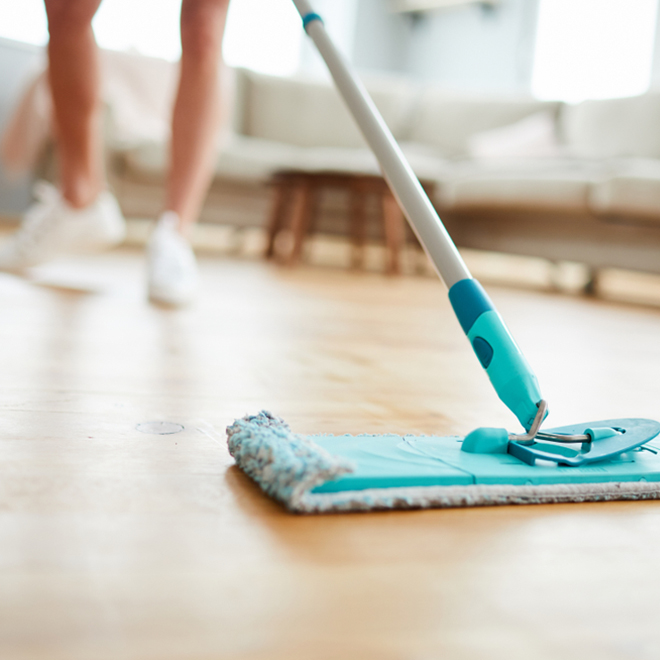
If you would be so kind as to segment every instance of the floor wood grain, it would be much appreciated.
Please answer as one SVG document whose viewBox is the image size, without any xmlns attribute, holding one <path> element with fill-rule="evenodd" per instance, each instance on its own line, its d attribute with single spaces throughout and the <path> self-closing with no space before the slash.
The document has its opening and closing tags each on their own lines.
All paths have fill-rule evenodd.
<svg viewBox="0 0 660 660">
<path fill-rule="evenodd" d="M 511 416 L 497 400 L 452 315 L 443 287 L 435 280 L 305 268 L 284 270 L 258 262 L 203 258 L 204 292 L 197 306 L 177 312 L 144 304 L 142 256 L 125 251 L 43 267 L 29 280 L 0 274 L 0 658 L 10 660 L 173 660 L 194 659 L 279 660 L 501 658 L 509 660 L 657 658 L 660 645 L 656 607 L 660 590 L 660 502 L 538 506 L 298 517 L 283 512 L 234 467 L 225 447 L 224 427 L 235 418 L 265 408 L 284 416 L 299 432 L 365 432 L 464 433 L 479 425 L 513 425 Z M 660 310 L 527 290 L 488 288 L 537 372 L 556 424 L 618 416 L 660 416 Z M 180 423 L 185 430 L 173 435 L 142 434 L 135 426 L 152 420 Z"/>
</svg>

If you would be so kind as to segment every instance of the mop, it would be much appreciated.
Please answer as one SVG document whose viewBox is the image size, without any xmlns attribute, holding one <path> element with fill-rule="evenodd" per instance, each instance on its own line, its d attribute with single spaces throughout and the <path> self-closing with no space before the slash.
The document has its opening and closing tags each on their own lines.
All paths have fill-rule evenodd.
<svg viewBox="0 0 660 660">
<path fill-rule="evenodd" d="M 320 15 L 314 12 L 308 0 L 293 0 L 302 18 L 304 28 L 317 47 L 349 109 L 378 160 L 386 180 L 418 238 L 449 291 L 450 302 L 462 328 L 501 401 L 513 412 L 525 431 L 516 435 L 504 429 L 480 428 L 463 437 L 379 435 L 296 435 L 283 420 L 265 411 L 236 421 L 227 430 L 229 450 L 239 467 L 270 496 L 283 503 L 289 510 L 302 513 L 404 508 L 459 507 L 484 505 L 595 501 L 660 498 L 660 422 L 644 419 L 617 419 L 588 422 L 544 430 L 540 429 L 549 411 L 533 371 L 482 286 L 472 276 L 437 213 L 365 89 L 329 38 Z"/>
</svg>

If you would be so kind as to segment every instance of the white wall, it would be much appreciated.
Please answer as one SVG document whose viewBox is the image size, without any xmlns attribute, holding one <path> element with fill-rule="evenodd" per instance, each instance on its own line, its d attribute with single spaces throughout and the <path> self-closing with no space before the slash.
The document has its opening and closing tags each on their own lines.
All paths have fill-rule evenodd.
<svg viewBox="0 0 660 660">
<path fill-rule="evenodd" d="M 408 69 L 409 53 L 411 43 L 413 23 L 409 15 L 394 14 L 387 10 L 387 0 L 357 0 L 357 7 L 355 23 L 355 39 L 353 47 L 353 62 L 356 67 L 363 70 L 370 70 L 406 73 Z"/>
<path fill-rule="evenodd" d="M 660 9 L 657 14 L 654 52 L 650 87 L 657 90 L 660 89 Z"/>
<path fill-rule="evenodd" d="M 0 135 L 19 97 L 22 90 L 39 66 L 42 59 L 42 53 L 40 48 L 0 38 Z M 30 189 L 32 181 L 30 177 L 13 178 L 8 176 L 0 162 L 0 214 L 12 215 L 20 213 L 26 208 L 30 200 Z"/>
<path fill-rule="evenodd" d="M 499 7 L 491 8 L 476 5 L 435 12 L 420 20 L 415 29 L 411 43 L 408 71 L 420 79 L 438 81 L 451 87 L 474 90 L 528 91 L 531 79 L 537 4 L 536 0 L 504 0 Z"/>
<path fill-rule="evenodd" d="M 477 5 L 465 6 L 413 15 L 390 14 L 386 0 L 358 0 L 354 57 L 355 65 L 363 69 L 376 69 L 406 73 L 424 81 L 432 81 L 458 89 L 500 91 L 529 91 L 531 79 L 538 0 L 502 0 L 499 6 L 492 9 Z"/>
</svg>

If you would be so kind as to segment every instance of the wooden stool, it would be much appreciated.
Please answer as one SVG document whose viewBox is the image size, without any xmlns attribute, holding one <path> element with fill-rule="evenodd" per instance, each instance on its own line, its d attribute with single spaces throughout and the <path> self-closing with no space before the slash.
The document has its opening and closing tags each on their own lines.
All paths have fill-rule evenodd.
<svg viewBox="0 0 660 660">
<path fill-rule="evenodd" d="M 380 203 L 387 256 L 387 273 L 396 274 L 401 272 L 400 253 L 405 243 L 405 218 L 383 178 L 375 175 L 356 175 L 327 172 L 313 173 L 297 171 L 281 171 L 274 175 L 271 182 L 274 188 L 274 195 L 267 229 L 268 239 L 265 255 L 266 259 L 275 257 L 275 243 L 279 232 L 287 228 L 292 232 L 293 239 L 290 251 L 282 258 L 286 264 L 293 265 L 300 259 L 305 239 L 312 229 L 316 214 L 319 191 L 328 188 L 338 188 L 348 192 L 350 201 L 349 209 L 350 237 L 353 248 L 352 265 L 356 268 L 363 267 L 367 228 L 366 200 L 368 195 L 376 194 L 380 199 Z M 433 184 L 426 184 L 427 190 Z"/>
</svg>

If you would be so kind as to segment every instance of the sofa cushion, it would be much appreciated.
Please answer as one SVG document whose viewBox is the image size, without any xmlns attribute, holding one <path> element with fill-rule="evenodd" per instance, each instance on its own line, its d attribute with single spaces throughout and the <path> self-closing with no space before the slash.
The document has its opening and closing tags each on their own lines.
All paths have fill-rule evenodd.
<svg viewBox="0 0 660 660">
<path fill-rule="evenodd" d="M 131 146 L 145 140 L 167 140 L 170 132 L 171 110 L 177 82 L 177 67 L 172 63 L 158 58 L 154 58 L 128 53 L 106 50 L 100 50 L 100 56 L 102 88 L 102 97 L 108 109 L 106 130 L 108 142 L 112 145 Z"/>
<path fill-rule="evenodd" d="M 349 148 L 364 147 L 365 143 L 353 119 L 336 89 L 329 82 L 296 78 L 284 78 L 243 71 L 242 89 L 244 114 L 242 130 L 245 135 L 305 147 L 344 147 Z M 398 139 L 402 136 L 409 123 L 412 104 L 415 96 L 413 84 L 403 80 L 388 79 L 367 81 L 367 88 L 390 129 Z"/>
<path fill-rule="evenodd" d="M 604 100 L 589 100 L 573 106 L 566 106 L 561 113 L 560 128 L 563 138 L 573 154 L 580 157 L 595 158 L 605 158 L 630 156 L 647 157 L 660 157 L 660 93 L 649 93 L 641 96 Z"/>
<path fill-rule="evenodd" d="M 215 167 L 215 174 L 225 178 L 258 182 L 267 180 L 277 170 L 294 168 L 300 159 L 300 148 L 291 145 L 241 136 L 231 135 L 227 140 L 218 154 Z M 123 155 L 129 174 L 145 175 L 163 177 L 166 170 L 168 154 L 167 144 L 163 142 L 144 142 L 140 145 L 125 151 Z"/>
<path fill-rule="evenodd" d="M 610 163 L 611 173 L 592 186 L 590 197 L 590 203 L 593 210 L 604 215 L 627 216 L 637 216 L 660 221 L 660 160 L 652 159 L 628 159 Z"/>
<path fill-rule="evenodd" d="M 512 124 L 502 127 L 479 132 L 472 135 L 468 140 L 468 155 L 476 159 L 509 158 L 540 158 L 557 157 L 561 155 L 562 147 L 557 140 L 555 116 L 553 112 L 545 110 L 528 116 Z"/>
<path fill-rule="evenodd" d="M 601 169 L 598 165 L 565 159 L 542 161 L 535 159 L 494 163 L 474 162 L 457 165 L 449 177 L 441 183 L 436 201 L 442 206 L 450 208 L 500 208 L 523 209 L 549 209 L 588 212 L 589 188 L 601 175 Z"/>
<path fill-rule="evenodd" d="M 348 148 L 324 147 L 308 148 L 245 136 L 233 134 L 228 137 L 218 155 L 215 170 L 216 175 L 225 178 L 258 182 L 265 181 L 277 171 L 289 169 L 310 172 L 338 172 L 356 174 L 379 175 L 380 168 L 372 152 L 366 148 Z M 123 153 L 129 172 L 140 175 L 163 176 L 166 168 L 168 150 L 165 142 L 146 142 Z M 446 171 L 450 164 L 438 157 L 433 150 L 422 145 L 404 143 L 401 148 L 419 179 L 434 181 Z"/>
<path fill-rule="evenodd" d="M 468 140 L 476 133 L 509 125 L 535 113 L 545 110 L 555 113 L 559 107 L 558 103 L 535 100 L 529 97 L 507 97 L 460 94 L 432 87 L 426 89 L 420 96 L 407 139 L 424 144 L 432 145 L 441 150 L 445 155 L 453 157 L 468 155 Z"/>
<path fill-rule="evenodd" d="M 307 149 L 301 148 L 295 169 L 310 172 L 334 172 L 355 174 L 381 175 L 381 170 L 376 158 L 370 150 L 366 148 L 355 149 L 323 147 Z M 447 160 L 439 157 L 434 150 L 423 145 L 403 142 L 400 145 L 406 159 L 419 179 L 434 182 L 445 174 L 451 165 Z"/>
</svg>

